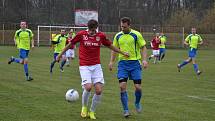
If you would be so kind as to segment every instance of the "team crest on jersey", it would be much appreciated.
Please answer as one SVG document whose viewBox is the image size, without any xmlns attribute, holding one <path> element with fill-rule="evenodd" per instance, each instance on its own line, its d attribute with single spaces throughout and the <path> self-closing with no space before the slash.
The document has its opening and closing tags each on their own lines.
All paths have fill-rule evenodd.
<svg viewBox="0 0 215 121">
<path fill-rule="evenodd" d="M 96 39 L 96 41 L 100 41 L 100 37 L 97 36 Z"/>
<path fill-rule="evenodd" d="M 83 40 L 88 40 L 88 37 L 85 35 L 83 35 Z"/>
</svg>

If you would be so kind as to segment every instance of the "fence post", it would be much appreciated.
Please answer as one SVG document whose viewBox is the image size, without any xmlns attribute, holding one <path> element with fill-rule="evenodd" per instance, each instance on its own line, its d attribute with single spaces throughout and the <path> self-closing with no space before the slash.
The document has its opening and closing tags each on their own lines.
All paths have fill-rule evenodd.
<svg viewBox="0 0 215 121">
<path fill-rule="evenodd" d="M 182 48 L 184 48 L 184 42 L 185 38 L 184 27 L 182 27 Z"/>
<path fill-rule="evenodd" d="M 4 46 L 5 44 L 5 38 L 4 35 L 5 31 L 4 27 L 5 29 L 4 24 L 3 22 L 2 31 L 3 29 L 2 34 L 2 41 Z"/>
<path fill-rule="evenodd" d="M 39 48 L 39 27 L 41 26 L 38 26 L 37 31 L 37 45 Z"/>
</svg>

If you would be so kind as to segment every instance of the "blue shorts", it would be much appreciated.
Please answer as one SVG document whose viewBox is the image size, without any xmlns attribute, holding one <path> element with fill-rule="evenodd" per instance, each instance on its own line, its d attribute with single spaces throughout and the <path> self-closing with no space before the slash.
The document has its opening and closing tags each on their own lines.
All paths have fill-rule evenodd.
<svg viewBox="0 0 215 121">
<path fill-rule="evenodd" d="M 160 54 L 167 52 L 166 51 L 166 49 L 164 48 L 159 48 L 160 52 Z"/>
<path fill-rule="evenodd" d="M 28 58 L 29 50 L 21 49 L 19 51 L 19 57 L 22 59 Z"/>
<path fill-rule="evenodd" d="M 123 61 L 119 61 L 118 66 L 118 72 L 117 76 L 119 80 L 126 78 L 130 78 L 128 79 L 136 81 L 138 80 L 141 81 L 142 77 L 142 69 L 139 61 L 137 60 L 121 60 Z"/>
<path fill-rule="evenodd" d="M 60 53 L 54 53 L 54 60 L 56 60 L 56 59 L 59 54 Z"/>
<path fill-rule="evenodd" d="M 54 60 L 56 60 L 56 59 L 59 54 L 60 53 L 54 53 Z M 65 56 L 65 53 L 62 55 Z"/>
<path fill-rule="evenodd" d="M 196 56 L 197 49 L 193 48 L 190 48 L 188 54 L 189 52 L 189 57 L 193 58 L 197 57 Z"/>
</svg>

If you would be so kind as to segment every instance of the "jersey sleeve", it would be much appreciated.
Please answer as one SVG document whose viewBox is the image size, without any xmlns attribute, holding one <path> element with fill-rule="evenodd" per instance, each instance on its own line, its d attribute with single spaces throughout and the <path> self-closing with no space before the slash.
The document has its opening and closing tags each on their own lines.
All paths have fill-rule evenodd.
<svg viewBox="0 0 215 121">
<path fill-rule="evenodd" d="M 32 39 L 34 35 L 32 31 L 30 29 L 30 36 Z"/>
<path fill-rule="evenodd" d="M 15 33 L 14 37 L 15 43 L 17 46 L 18 47 L 19 46 L 18 35 L 19 30 L 18 29 Z"/>
<path fill-rule="evenodd" d="M 186 42 L 189 42 L 191 37 L 191 35 L 188 35 L 185 39 Z"/>
<path fill-rule="evenodd" d="M 101 41 L 104 46 L 109 46 L 113 43 L 111 41 L 106 38 L 105 34 L 102 34 L 101 37 Z"/>
<path fill-rule="evenodd" d="M 117 35 L 119 34 L 116 34 L 113 41 L 113 46 L 118 47 L 119 47 L 119 43 L 117 39 Z"/>
<path fill-rule="evenodd" d="M 74 38 L 69 40 L 72 44 L 73 45 L 74 45 L 79 42 L 80 42 L 83 36 L 81 32 L 78 32 L 80 33 L 76 33 L 78 34 L 74 36 Z"/>
<path fill-rule="evenodd" d="M 200 43 L 201 42 L 203 41 L 203 40 L 200 35 L 198 35 Z"/>
<path fill-rule="evenodd" d="M 146 41 L 145 40 L 139 32 L 137 34 L 138 40 L 137 41 L 140 47 L 142 47 L 146 45 Z"/>
<path fill-rule="evenodd" d="M 18 36 L 18 29 L 15 33 L 14 38 L 17 42 Z"/>
</svg>

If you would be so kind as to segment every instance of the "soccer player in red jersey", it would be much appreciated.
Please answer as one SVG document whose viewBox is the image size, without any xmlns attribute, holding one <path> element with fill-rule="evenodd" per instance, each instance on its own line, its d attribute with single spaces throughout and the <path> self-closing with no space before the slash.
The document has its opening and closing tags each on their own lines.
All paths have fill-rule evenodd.
<svg viewBox="0 0 215 121">
<path fill-rule="evenodd" d="M 154 57 L 154 62 L 152 63 L 156 64 L 159 59 L 159 45 L 161 42 L 160 43 L 159 33 L 156 33 L 156 36 L 151 40 L 152 54 L 149 58 L 149 60 Z"/>
<path fill-rule="evenodd" d="M 77 34 L 64 49 L 58 56 L 57 59 L 58 61 L 62 55 L 69 49 L 71 45 L 73 45 L 79 42 L 80 43 L 79 50 L 79 68 L 82 81 L 83 92 L 82 95 L 82 104 L 81 117 L 85 118 L 86 116 L 87 118 L 88 110 L 88 102 L 90 95 L 90 90 L 91 92 L 93 85 L 95 89 L 95 93 L 92 99 L 92 103 L 89 111 L 89 115 L 90 119 L 96 119 L 95 115 L 95 111 L 96 107 L 101 100 L 102 89 L 103 87 L 104 82 L 103 73 L 101 66 L 100 59 L 100 49 L 101 45 L 103 45 L 116 52 L 128 57 L 128 53 L 120 51 L 119 49 L 113 46 L 111 42 L 107 39 L 105 34 L 101 32 L 97 32 L 98 22 L 95 20 L 89 20 L 88 23 L 88 30 L 83 30 L 77 33 Z"/>
</svg>

